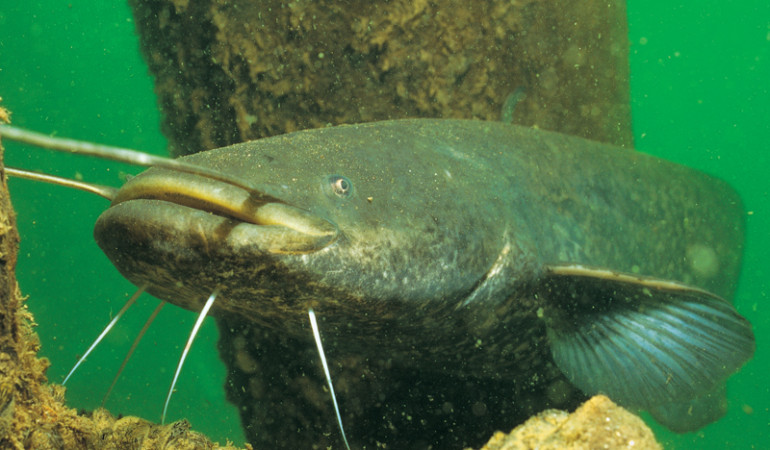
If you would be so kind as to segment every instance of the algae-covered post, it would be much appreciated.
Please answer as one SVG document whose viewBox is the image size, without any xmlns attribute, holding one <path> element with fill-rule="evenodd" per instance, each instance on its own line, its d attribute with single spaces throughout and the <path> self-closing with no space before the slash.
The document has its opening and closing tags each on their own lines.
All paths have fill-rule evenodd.
<svg viewBox="0 0 770 450">
<path fill-rule="evenodd" d="M 515 122 L 625 146 L 631 146 L 627 23 L 625 0 L 571 2 L 487 0 L 348 2 L 330 0 L 285 2 L 278 0 L 255 2 L 249 0 L 180 2 L 167 0 L 150 2 L 131 0 L 144 56 L 156 80 L 156 91 L 164 117 L 163 130 L 170 140 L 173 153 L 180 155 L 305 128 L 407 117 L 472 118 L 497 121 L 505 98 L 519 87 L 526 87 L 527 97 L 517 109 Z"/>
</svg>

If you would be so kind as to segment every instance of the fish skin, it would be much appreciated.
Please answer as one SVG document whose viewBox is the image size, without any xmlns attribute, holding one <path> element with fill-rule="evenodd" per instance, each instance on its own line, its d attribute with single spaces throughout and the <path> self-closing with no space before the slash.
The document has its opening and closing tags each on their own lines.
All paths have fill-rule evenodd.
<svg viewBox="0 0 770 450">
<path fill-rule="evenodd" d="M 220 349 L 225 359 L 271 353 L 259 366 L 278 365 L 302 374 L 317 371 L 305 312 L 312 306 L 321 317 L 321 331 L 330 361 L 341 361 L 354 369 L 332 369 L 339 396 L 349 438 L 361 445 L 384 441 L 396 446 L 417 442 L 413 435 L 423 428 L 402 417 L 404 398 L 418 398 L 407 379 L 428 380 L 435 385 L 463 383 L 471 399 L 461 400 L 456 388 L 429 388 L 444 404 L 473 405 L 473 397 L 487 399 L 488 417 L 523 415 L 552 405 L 573 406 L 583 396 L 567 383 L 551 358 L 541 310 L 550 300 L 538 297 L 550 266 L 579 264 L 692 285 L 731 299 L 740 267 L 743 239 L 743 210 L 739 197 L 728 185 L 705 174 L 644 154 L 567 136 L 500 123 L 423 119 L 381 122 L 304 131 L 209 151 L 183 158 L 252 181 L 261 192 L 329 221 L 339 230 L 330 243 L 311 242 L 308 251 L 275 253 L 267 243 L 253 244 L 236 220 L 154 200 L 126 201 L 114 204 L 97 220 L 95 239 L 123 275 L 137 285 L 148 283 L 148 292 L 179 306 L 196 311 L 217 285 L 223 291 L 212 312 L 221 328 L 232 333 L 229 343 L 242 338 L 239 349 Z M 294 429 L 312 430 L 298 442 L 336 442 L 332 417 L 306 388 L 295 388 L 297 379 L 284 375 L 285 383 L 262 401 L 271 415 L 287 414 L 285 419 L 254 423 L 253 412 L 243 414 L 244 424 L 263 428 L 247 432 L 254 441 L 268 443 Z M 503 417 L 471 431 L 460 425 L 469 412 L 435 414 L 436 404 L 412 412 L 438 427 L 423 442 L 469 445 L 494 426 L 516 425 Z M 325 184 L 332 175 L 343 175 L 353 183 L 353 194 L 342 199 L 330 193 Z M 236 368 L 230 383 L 247 385 L 256 372 Z M 292 408 L 275 405 L 281 397 L 301 397 Z M 366 389 L 385 400 L 361 402 Z M 490 401 L 499 391 L 512 398 Z M 371 425 L 375 417 L 390 425 Z M 692 262 L 692 254 L 707 256 Z"/>
</svg>

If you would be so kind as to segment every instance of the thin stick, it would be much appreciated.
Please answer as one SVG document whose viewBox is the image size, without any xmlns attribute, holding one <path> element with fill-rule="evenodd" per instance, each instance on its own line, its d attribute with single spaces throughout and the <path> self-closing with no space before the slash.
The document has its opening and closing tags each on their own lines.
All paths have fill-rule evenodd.
<svg viewBox="0 0 770 450">
<path fill-rule="evenodd" d="M 328 385 L 336 414 L 337 420 L 346 449 L 351 450 L 347 440 L 342 421 L 341 416 L 336 397 L 333 387 L 330 373 L 323 348 L 319 330 L 314 312 L 312 308 L 308 308 L 308 312 L 315 341 L 318 349 Z"/>
<path fill-rule="evenodd" d="M 141 286 L 124 305 L 110 322 L 78 361 L 65 378 L 62 383 L 63 387 L 76 370 L 102 340 L 124 313 L 136 300 L 144 291 L 147 286 Z"/>
<path fill-rule="evenodd" d="M 178 366 L 169 390 L 162 414 L 161 424 L 165 424 L 165 419 L 169 403 L 176 383 L 183 365 L 193 341 L 197 334 L 201 325 L 219 292 L 218 290 L 215 290 L 207 300 L 197 319 L 182 353 Z"/>
</svg>

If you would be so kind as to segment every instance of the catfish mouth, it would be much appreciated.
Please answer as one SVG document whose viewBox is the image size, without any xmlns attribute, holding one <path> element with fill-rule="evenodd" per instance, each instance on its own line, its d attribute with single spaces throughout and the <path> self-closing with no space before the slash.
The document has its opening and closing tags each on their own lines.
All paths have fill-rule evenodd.
<svg viewBox="0 0 770 450">
<path fill-rule="evenodd" d="M 189 208 L 190 221 L 195 223 L 220 221 L 224 219 L 234 222 L 238 232 L 230 239 L 236 239 L 243 245 L 251 244 L 271 253 L 308 253 L 320 250 L 334 242 L 339 234 L 335 224 L 309 211 L 288 204 L 284 201 L 258 189 L 247 190 L 234 185 L 201 176 L 158 169 L 151 169 L 128 181 L 119 191 L 109 208 L 142 202 L 142 209 L 153 209 L 161 216 L 159 209 L 168 208 L 167 214 L 186 214 Z"/>
</svg>

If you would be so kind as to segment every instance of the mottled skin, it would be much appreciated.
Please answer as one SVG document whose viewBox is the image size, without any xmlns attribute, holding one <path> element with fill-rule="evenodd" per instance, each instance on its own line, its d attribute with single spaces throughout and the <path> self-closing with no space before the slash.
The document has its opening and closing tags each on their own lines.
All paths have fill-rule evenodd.
<svg viewBox="0 0 770 450">
<path fill-rule="evenodd" d="M 217 285 L 223 289 L 211 315 L 217 316 L 226 346 L 219 347 L 231 368 L 229 394 L 241 407 L 248 438 L 259 445 L 338 445 L 338 435 L 312 343 L 307 318 L 308 306 L 316 309 L 350 441 L 361 447 L 385 441 L 396 448 L 434 444 L 440 447 L 476 444 L 497 427 L 511 428 L 521 416 L 550 405 L 569 406 L 581 398 L 552 364 L 538 310 L 550 304 L 543 292 L 543 273 L 550 264 L 579 263 L 688 283 L 730 299 L 739 269 L 743 233 L 741 202 L 727 185 L 701 173 L 642 154 L 557 134 L 499 123 L 437 120 L 405 120 L 312 130 L 246 143 L 183 158 L 252 181 L 261 192 L 327 221 L 335 230 L 331 235 L 308 237 L 286 232 L 292 249 L 282 251 L 276 226 L 255 225 L 158 200 L 119 200 L 96 222 L 95 239 L 125 277 L 158 297 L 196 311 Z M 334 175 L 344 175 L 354 185 L 349 196 L 333 192 Z"/>
</svg>

